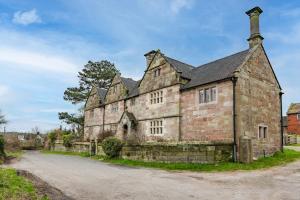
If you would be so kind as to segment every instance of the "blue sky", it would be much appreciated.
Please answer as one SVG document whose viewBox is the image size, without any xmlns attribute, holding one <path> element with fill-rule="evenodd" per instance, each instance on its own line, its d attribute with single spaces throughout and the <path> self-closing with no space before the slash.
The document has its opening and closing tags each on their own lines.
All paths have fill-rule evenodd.
<svg viewBox="0 0 300 200">
<path fill-rule="evenodd" d="M 0 108 L 9 121 L 7 130 L 25 131 L 37 126 L 44 132 L 60 125 L 57 115 L 59 111 L 74 111 L 76 108 L 63 100 L 63 93 L 66 88 L 77 84 L 76 74 L 88 60 L 98 60 L 107 59 L 115 63 L 121 71 L 123 76 L 139 79 L 145 70 L 145 59 L 143 54 L 153 49 L 159 49 L 167 55 L 196 66 L 213 60 L 248 48 L 247 38 L 249 37 L 249 20 L 244 11 L 258 5 L 265 11 L 261 16 L 261 32 L 264 39 L 264 45 L 284 91 L 284 113 L 291 102 L 300 102 L 300 90 L 298 85 L 300 74 L 300 2 L 296 0 L 285 1 L 279 0 L 247 0 L 214 0 L 210 1 L 198 0 L 136 0 L 121 1 L 79 0 L 51 0 L 46 1 L 32 0 L 0 0 Z"/>
</svg>

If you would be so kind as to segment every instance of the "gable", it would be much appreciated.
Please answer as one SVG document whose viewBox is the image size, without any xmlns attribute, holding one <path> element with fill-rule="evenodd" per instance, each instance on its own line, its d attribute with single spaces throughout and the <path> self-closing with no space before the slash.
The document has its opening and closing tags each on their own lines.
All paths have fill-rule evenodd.
<svg viewBox="0 0 300 200">
<path fill-rule="evenodd" d="M 85 110 L 87 110 L 95 108 L 100 106 L 100 99 L 98 94 L 97 87 L 94 86 L 91 90 L 91 91 L 86 102 L 85 106 Z"/>
<path fill-rule="evenodd" d="M 155 90 L 164 87 L 173 85 L 179 82 L 179 75 L 173 67 L 167 61 L 162 54 L 158 51 L 153 57 L 151 61 L 149 63 L 142 79 L 139 86 L 140 93 L 143 93 Z M 155 70 L 159 70 L 159 76 L 155 76 Z"/>
<path fill-rule="evenodd" d="M 105 99 L 105 103 L 109 103 L 113 102 L 126 98 L 126 97 L 128 94 L 126 86 L 124 84 L 121 79 L 120 74 L 116 74 L 112 81 L 112 82 L 107 92 Z"/>
<path fill-rule="evenodd" d="M 275 73 L 270 62 L 266 53 L 262 45 L 257 45 L 259 46 L 255 47 L 244 64 L 241 65 L 238 70 L 239 73 L 246 74 L 251 78 L 253 78 L 257 80 L 263 81 L 273 85 L 277 87 L 281 90 L 281 87 L 279 83 Z"/>
</svg>

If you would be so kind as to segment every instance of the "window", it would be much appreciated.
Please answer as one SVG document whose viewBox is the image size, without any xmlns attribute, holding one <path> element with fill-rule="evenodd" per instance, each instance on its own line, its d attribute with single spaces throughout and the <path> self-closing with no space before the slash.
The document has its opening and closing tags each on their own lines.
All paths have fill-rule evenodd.
<svg viewBox="0 0 300 200">
<path fill-rule="evenodd" d="M 199 103 L 201 104 L 205 103 L 214 102 L 217 100 L 217 94 L 216 87 L 213 87 L 209 88 L 203 89 L 199 91 Z"/>
<path fill-rule="evenodd" d="M 153 70 L 155 71 L 152 73 L 154 73 L 154 77 L 156 77 L 160 76 L 160 72 L 161 70 L 162 69 L 158 68 Z"/>
<path fill-rule="evenodd" d="M 118 110 L 118 103 L 114 103 L 116 104 L 112 104 L 111 107 L 111 111 L 113 112 L 117 112 Z"/>
<path fill-rule="evenodd" d="M 135 98 L 131 98 L 133 99 L 130 99 L 130 104 L 131 106 L 135 105 Z"/>
<path fill-rule="evenodd" d="M 300 122 L 300 114 L 297 114 L 297 120 L 299 120 Z"/>
<path fill-rule="evenodd" d="M 150 121 L 150 134 L 153 135 L 162 135 L 163 133 L 163 121 L 161 120 L 154 120 Z"/>
<path fill-rule="evenodd" d="M 267 138 L 267 131 L 268 127 L 263 125 L 260 125 L 259 128 L 258 137 L 259 139 L 266 138 Z"/>
<path fill-rule="evenodd" d="M 150 94 L 150 103 L 153 104 L 163 103 L 163 91 L 157 91 L 159 92 L 154 92 Z"/>
</svg>

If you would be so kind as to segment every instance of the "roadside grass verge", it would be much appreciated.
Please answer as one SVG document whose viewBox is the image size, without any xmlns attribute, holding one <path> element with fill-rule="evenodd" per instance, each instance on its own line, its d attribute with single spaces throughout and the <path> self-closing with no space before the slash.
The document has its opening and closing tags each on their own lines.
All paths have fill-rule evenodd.
<svg viewBox="0 0 300 200">
<path fill-rule="evenodd" d="M 300 143 L 298 144 L 291 144 L 286 146 L 296 146 L 300 147 Z"/>
<path fill-rule="evenodd" d="M 36 190 L 31 182 L 22 177 L 17 175 L 17 172 L 13 169 L 6 169 L 0 168 L 0 200 L 48 200 L 48 198 L 46 197 L 39 197 Z"/>
<path fill-rule="evenodd" d="M 174 163 L 152 162 L 138 161 L 122 159 L 108 159 L 107 157 L 99 156 L 92 156 L 91 158 L 105 162 L 118 165 L 130 166 L 135 167 L 141 167 L 161 169 L 168 170 L 180 170 L 206 172 L 220 172 L 242 170 L 253 170 L 264 169 L 276 166 L 284 165 L 291 162 L 295 161 L 300 158 L 300 152 L 295 151 L 293 150 L 285 149 L 284 152 L 276 152 L 273 156 L 269 157 L 261 158 L 249 164 L 238 163 L 228 162 L 213 164 L 208 164 L 186 163 Z M 84 157 L 88 157 L 90 155 L 81 153 L 59 152 L 49 152 L 41 151 L 44 153 L 58 154 L 65 155 L 76 155 Z"/>
<path fill-rule="evenodd" d="M 20 159 L 22 156 L 24 152 L 22 151 L 16 151 L 12 152 L 8 151 L 10 152 L 6 152 L 6 156 L 8 157 L 12 157 L 18 159 Z"/>
</svg>

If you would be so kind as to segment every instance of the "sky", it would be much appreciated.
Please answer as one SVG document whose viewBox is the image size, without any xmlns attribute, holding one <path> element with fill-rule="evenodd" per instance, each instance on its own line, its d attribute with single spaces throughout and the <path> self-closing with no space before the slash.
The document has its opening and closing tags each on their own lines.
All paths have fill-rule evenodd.
<svg viewBox="0 0 300 200">
<path fill-rule="evenodd" d="M 63 101 L 63 95 L 65 88 L 77 86 L 77 74 L 89 60 L 96 61 L 106 59 L 114 63 L 124 76 L 137 80 L 141 78 L 146 67 L 146 62 L 143 55 L 150 50 L 160 49 L 164 54 L 192 65 L 197 66 L 248 48 L 249 26 L 249 18 L 244 12 L 255 6 L 260 6 L 263 10 L 260 20 L 261 35 L 265 38 L 263 43 L 273 67 L 285 94 L 283 98 L 283 113 L 287 111 L 288 105 L 292 102 L 300 102 L 300 88 L 298 84 L 300 76 L 300 1 L 296 0 L 283 1 L 279 0 L 212 0 L 208 1 L 200 0 L 102 0 L 8 0 L 0 0 L 0 108 L 9 122 L 6 126 L 6 131 L 29 131 L 37 125 L 44 132 L 57 127 L 61 124 L 57 113 L 62 111 L 73 112 L 79 107 Z"/>
</svg>

